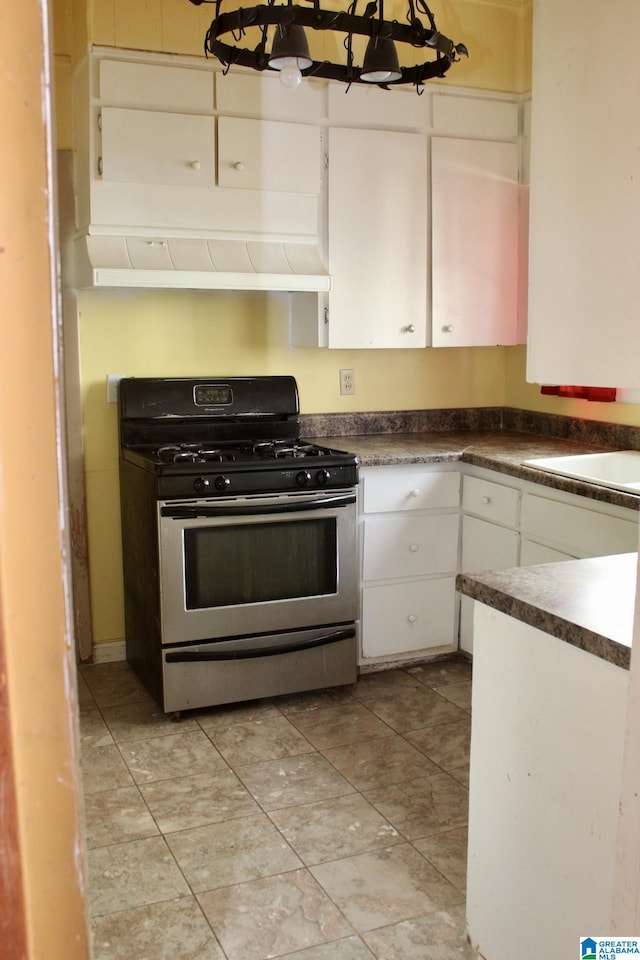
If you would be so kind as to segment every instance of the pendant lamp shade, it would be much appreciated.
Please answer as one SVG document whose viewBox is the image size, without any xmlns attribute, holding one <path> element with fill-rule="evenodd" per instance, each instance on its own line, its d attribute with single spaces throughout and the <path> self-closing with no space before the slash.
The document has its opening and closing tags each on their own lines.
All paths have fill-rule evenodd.
<svg viewBox="0 0 640 960">
<path fill-rule="evenodd" d="M 292 60 L 296 61 L 298 69 L 302 70 L 306 69 L 312 65 L 307 38 L 303 27 L 297 24 L 278 25 L 275 31 L 271 53 L 268 59 L 269 66 L 273 69 L 280 70 L 290 65 Z"/>
<path fill-rule="evenodd" d="M 397 81 L 402 77 L 399 65 L 397 51 L 393 40 L 373 37 L 369 40 L 366 50 L 360 80 L 371 83 L 381 83 Z"/>
</svg>

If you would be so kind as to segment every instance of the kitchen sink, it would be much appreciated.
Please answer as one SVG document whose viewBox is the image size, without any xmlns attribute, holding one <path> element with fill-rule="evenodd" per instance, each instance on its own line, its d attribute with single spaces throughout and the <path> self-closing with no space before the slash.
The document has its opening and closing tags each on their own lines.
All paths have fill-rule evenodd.
<svg viewBox="0 0 640 960">
<path fill-rule="evenodd" d="M 569 478 L 577 479 L 602 485 L 625 492 L 640 494 L 640 451 L 630 450 L 612 452 L 522 460 L 524 465 Z"/>
</svg>

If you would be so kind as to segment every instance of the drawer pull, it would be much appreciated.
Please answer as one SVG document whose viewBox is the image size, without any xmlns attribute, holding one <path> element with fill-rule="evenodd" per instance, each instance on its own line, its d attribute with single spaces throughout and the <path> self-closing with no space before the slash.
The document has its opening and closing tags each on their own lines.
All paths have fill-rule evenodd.
<svg viewBox="0 0 640 960">
<path fill-rule="evenodd" d="M 419 548 L 419 544 L 414 543 L 410 545 L 410 552 L 418 552 Z"/>
<path fill-rule="evenodd" d="M 420 490 L 416 488 L 415 488 L 410 491 L 410 496 L 413 498 L 418 498 L 420 495 Z"/>
<path fill-rule="evenodd" d="M 194 160 L 189 163 L 190 168 L 194 170 L 199 170 L 201 166 L 201 164 L 199 160 Z"/>
<path fill-rule="evenodd" d="M 239 171 L 243 171 L 244 169 L 244 163 L 241 161 L 237 161 L 232 164 L 232 165 L 235 170 Z"/>
<path fill-rule="evenodd" d="M 485 496 L 482 497 L 482 503 L 487 505 L 491 503 L 491 497 L 485 495 Z"/>
<path fill-rule="evenodd" d="M 414 624 L 417 620 L 417 616 L 414 614 L 409 614 L 407 618 L 407 619 L 410 624 Z"/>
</svg>

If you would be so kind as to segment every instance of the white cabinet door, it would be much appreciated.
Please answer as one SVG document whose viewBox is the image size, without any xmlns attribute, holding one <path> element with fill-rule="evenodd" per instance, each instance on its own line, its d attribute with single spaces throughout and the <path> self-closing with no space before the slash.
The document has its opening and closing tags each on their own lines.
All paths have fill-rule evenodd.
<svg viewBox="0 0 640 960">
<path fill-rule="evenodd" d="M 462 528 L 462 571 L 471 573 L 510 568 L 518 565 L 519 543 L 519 533 L 515 530 L 509 529 L 475 517 L 464 516 Z"/>
<path fill-rule="evenodd" d="M 433 137 L 432 143 L 432 346 L 510 345 L 521 341 L 518 326 L 518 246 L 519 222 L 518 146 L 512 143 Z"/>
<path fill-rule="evenodd" d="M 454 577 L 379 585 L 366 585 L 362 592 L 362 623 L 363 653 L 365 657 L 395 656 L 435 647 L 450 647 L 452 640 L 452 624 L 454 620 L 456 600 Z"/>
<path fill-rule="evenodd" d="M 221 187 L 240 188 L 316 195 L 320 193 L 321 171 L 321 136 L 319 127 L 309 125 L 231 117 L 219 117 L 218 122 L 218 182 Z"/>
<path fill-rule="evenodd" d="M 576 557 L 566 552 L 560 551 L 545 545 L 539 544 L 534 541 L 523 538 L 521 545 L 520 566 L 526 566 L 535 565 L 553 562 L 558 562 L 575 559 Z"/>
<path fill-rule="evenodd" d="M 471 516 L 463 516 L 462 525 L 462 551 L 461 568 L 462 572 L 479 573 L 484 571 L 510 568 L 518 565 L 520 537 L 518 531 L 497 525 L 491 522 Z M 473 653 L 473 601 L 464 595 L 461 599 L 459 629 L 460 648 L 469 653 Z M 464 486 L 466 491 L 468 481 L 477 478 L 465 477 Z M 497 487 L 495 483 L 486 486 Z M 475 481 L 481 483 L 485 481 Z"/>
<path fill-rule="evenodd" d="M 104 107 L 102 111 L 102 181 L 144 184 L 158 184 L 195 187 L 210 187 L 214 185 L 215 135 L 215 122 L 213 117 L 120 108 Z"/>
<path fill-rule="evenodd" d="M 329 235 L 329 271 L 333 278 L 333 288 L 329 298 L 329 348 L 391 348 L 424 347 L 427 341 L 427 139 L 420 134 L 374 130 L 330 129 L 328 203 Z"/>
<path fill-rule="evenodd" d="M 637 38 L 640 34 L 640 4 L 635 0 L 617 0 L 604 8 L 600 0 L 536 0 L 533 43 L 529 321 L 526 379 L 538 383 L 640 388 L 638 305 L 640 301 L 640 272 L 638 265 L 640 194 L 638 187 L 639 128 L 630 118 L 630 105 L 640 102 L 640 72 L 636 64 Z M 594 53 L 594 37 L 599 51 L 613 50 L 620 63 L 629 63 L 622 88 L 608 56 Z"/>
</svg>

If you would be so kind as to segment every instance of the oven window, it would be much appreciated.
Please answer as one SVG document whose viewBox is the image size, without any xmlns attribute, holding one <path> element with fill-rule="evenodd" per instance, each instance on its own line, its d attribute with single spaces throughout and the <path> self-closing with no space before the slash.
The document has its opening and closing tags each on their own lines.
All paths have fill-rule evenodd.
<svg viewBox="0 0 640 960">
<path fill-rule="evenodd" d="M 207 527 L 185 531 L 186 603 L 188 609 L 206 608 L 335 594 L 337 587 L 337 534 L 335 517 L 317 519 Z"/>
</svg>

